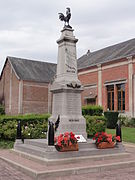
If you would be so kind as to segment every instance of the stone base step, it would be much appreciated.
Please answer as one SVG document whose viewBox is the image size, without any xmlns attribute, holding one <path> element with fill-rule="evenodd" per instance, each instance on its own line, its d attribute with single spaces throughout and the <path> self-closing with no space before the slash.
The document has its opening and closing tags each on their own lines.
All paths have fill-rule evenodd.
<svg viewBox="0 0 135 180">
<path fill-rule="evenodd" d="M 25 139 L 24 141 L 24 145 L 25 144 L 31 145 L 43 148 L 46 148 L 48 145 L 47 139 Z"/>
<path fill-rule="evenodd" d="M 92 155 L 90 161 L 89 157 L 87 157 L 81 161 L 77 161 L 73 164 L 72 162 L 68 164 L 59 164 L 58 160 L 59 161 L 62 161 L 58 159 L 57 164 L 56 165 L 48 166 L 45 165 L 31 160 L 20 156 L 19 154 L 13 153 L 7 151 L 7 152 L 0 153 L 0 158 L 12 165 L 12 167 L 14 167 L 28 175 L 32 177 L 32 179 L 36 179 L 41 180 L 45 179 L 50 178 L 54 179 L 59 176 L 62 177 L 70 175 L 80 174 L 91 173 L 116 169 L 122 168 L 135 167 L 135 157 L 128 157 L 126 153 L 122 155 L 118 154 L 114 154 L 107 157 L 107 155 L 102 155 L 102 160 L 100 155 L 100 157 L 94 157 L 98 159 L 92 159 Z"/>
<path fill-rule="evenodd" d="M 107 164 L 93 166 L 81 167 L 69 168 L 61 170 L 55 170 L 46 172 L 46 171 L 35 174 L 32 174 L 37 178 L 35 179 L 42 180 L 49 178 L 55 179 L 55 177 L 61 177 L 61 178 L 65 176 L 72 175 L 76 175 L 89 173 L 93 173 L 97 172 L 96 173 L 104 171 L 108 171 L 109 169 L 109 171 L 113 169 L 114 170 L 119 168 L 120 169 L 128 168 L 130 165 L 130 169 L 131 167 L 135 167 L 135 161 L 126 161 L 128 162 L 123 162 Z"/>
<path fill-rule="evenodd" d="M 59 159 L 48 159 L 38 156 L 33 155 L 25 152 L 23 152 L 16 150 L 12 149 L 11 152 L 14 154 L 18 155 L 20 157 L 26 158 L 33 161 L 38 162 L 41 164 L 44 164 L 48 166 L 52 165 L 67 164 L 72 163 L 76 163 L 91 161 L 91 162 L 93 161 L 97 161 L 101 160 L 99 161 L 110 160 L 117 159 L 122 160 L 120 159 L 130 158 L 130 153 L 125 152 L 121 153 L 110 154 L 96 155 L 86 156 L 78 157 L 64 158 L 66 157 Z"/>
<path fill-rule="evenodd" d="M 48 144 L 48 143 L 47 139 L 25 139 L 24 142 L 24 144 L 27 144 L 40 147 L 43 148 L 47 148 Z M 88 139 L 90 140 L 86 140 L 88 141 L 83 143 L 78 143 L 79 145 L 79 149 L 81 149 L 84 148 L 82 149 L 87 148 L 95 148 L 95 144 L 93 140 L 92 139 Z"/>
<path fill-rule="evenodd" d="M 34 155 L 40 157 L 48 159 L 60 159 L 64 158 L 79 157 L 89 156 L 96 155 L 113 154 L 125 152 L 123 148 L 118 147 L 107 149 L 97 149 L 95 145 L 96 144 L 91 143 L 81 144 L 81 148 L 79 142 L 79 151 L 60 152 L 57 151 L 54 146 L 40 147 L 36 145 L 38 145 L 37 141 L 36 143 L 31 145 L 31 143 L 25 144 L 19 144 L 15 146 L 15 150 L 17 150 L 21 152 L 23 152 Z"/>
</svg>

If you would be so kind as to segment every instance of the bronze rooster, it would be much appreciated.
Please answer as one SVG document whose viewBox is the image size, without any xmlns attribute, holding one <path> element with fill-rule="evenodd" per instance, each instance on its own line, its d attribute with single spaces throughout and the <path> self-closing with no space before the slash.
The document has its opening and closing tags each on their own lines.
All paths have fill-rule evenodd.
<svg viewBox="0 0 135 180">
<path fill-rule="evenodd" d="M 71 15 L 70 8 L 65 8 L 68 9 L 66 11 L 66 15 L 65 17 L 63 13 L 57 13 L 59 14 L 59 18 L 60 20 L 65 22 L 65 27 L 73 28 L 69 25 L 69 21 L 71 17 Z M 67 26 L 66 24 L 67 22 Z"/>
</svg>

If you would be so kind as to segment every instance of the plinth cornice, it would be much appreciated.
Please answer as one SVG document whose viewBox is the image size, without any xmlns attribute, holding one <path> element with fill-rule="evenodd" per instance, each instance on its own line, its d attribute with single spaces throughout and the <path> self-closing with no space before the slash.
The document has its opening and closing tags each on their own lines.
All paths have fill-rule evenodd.
<svg viewBox="0 0 135 180">
<path fill-rule="evenodd" d="M 59 44 L 63 42 L 66 42 L 77 43 L 78 39 L 69 37 L 70 36 L 65 36 L 63 37 L 58 40 L 57 41 L 58 45 Z"/>
</svg>

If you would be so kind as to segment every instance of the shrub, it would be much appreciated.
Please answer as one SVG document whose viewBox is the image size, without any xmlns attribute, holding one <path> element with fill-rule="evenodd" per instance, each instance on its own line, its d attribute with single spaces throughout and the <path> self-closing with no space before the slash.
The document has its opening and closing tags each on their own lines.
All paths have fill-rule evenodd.
<svg viewBox="0 0 135 180">
<path fill-rule="evenodd" d="M 114 129 L 116 126 L 118 119 L 119 112 L 106 111 L 105 113 L 104 111 L 104 116 L 106 117 L 107 121 L 107 128 L 112 129 Z"/>
<path fill-rule="evenodd" d="M 14 142 L 15 141 L 5 140 L 0 140 L 0 148 L 5 149 L 9 149 L 13 148 Z"/>
<path fill-rule="evenodd" d="M 104 109 L 100 106 L 92 105 L 86 105 L 88 106 L 83 106 L 82 109 L 82 114 L 84 115 L 97 116 L 102 116 L 103 110 Z"/>
<path fill-rule="evenodd" d="M 135 127 L 135 118 L 131 118 L 130 125 L 130 127 Z"/>
<path fill-rule="evenodd" d="M 125 126 L 126 121 L 128 120 L 127 116 L 120 115 L 118 118 L 118 119 L 120 122 L 121 126 Z"/>
<path fill-rule="evenodd" d="M 120 124 L 123 126 L 128 127 L 130 127 L 130 124 L 131 118 L 128 118 L 130 117 L 120 115 L 118 118 L 120 120 Z"/>
<path fill-rule="evenodd" d="M 25 139 L 27 138 L 28 139 L 44 138 L 46 137 L 46 134 L 48 126 L 48 122 L 46 121 L 40 121 L 35 124 L 35 121 L 34 123 L 30 123 L 28 122 L 22 126 L 22 138 Z"/>
<path fill-rule="evenodd" d="M 106 118 L 103 116 L 91 116 L 87 115 L 85 116 L 86 122 L 86 129 L 88 137 L 92 137 L 93 136 L 98 132 L 105 132 L 106 124 Z"/>
<path fill-rule="evenodd" d="M 0 104 L 0 115 L 4 115 L 5 114 L 5 110 L 4 106 Z"/>
<path fill-rule="evenodd" d="M 125 116 L 120 115 L 118 118 L 120 120 L 121 124 L 122 125 L 126 127 L 135 127 L 135 118 L 133 118 Z"/>
<path fill-rule="evenodd" d="M 5 116 L 0 116 L 0 137 L 1 139 L 10 140 L 15 140 L 16 136 L 17 121 L 19 120 L 21 121 L 22 129 L 22 137 L 25 138 L 45 138 L 48 126 L 48 119 L 50 115 L 48 114 L 39 115 L 35 115 L 31 114 L 31 115 L 8 116 L 4 115 Z"/>
<path fill-rule="evenodd" d="M 2 139 L 13 140 L 14 140 L 16 136 L 16 132 L 17 122 L 15 121 L 7 121 L 7 123 L 4 123 L 2 127 Z"/>
</svg>

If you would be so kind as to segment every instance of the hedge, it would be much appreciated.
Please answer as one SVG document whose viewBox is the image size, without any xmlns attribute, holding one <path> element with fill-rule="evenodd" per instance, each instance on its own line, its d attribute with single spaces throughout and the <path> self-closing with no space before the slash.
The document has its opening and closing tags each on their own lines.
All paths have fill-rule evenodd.
<svg viewBox="0 0 135 180">
<path fill-rule="evenodd" d="M 103 110 L 102 106 L 92 105 L 86 105 L 88 106 L 83 106 L 82 109 L 82 114 L 84 115 L 97 116 L 102 116 L 103 112 Z"/>
<path fill-rule="evenodd" d="M 104 113 L 105 118 L 106 116 L 107 122 L 107 128 L 112 129 L 116 128 L 116 126 L 118 119 L 119 112 L 107 111 L 105 112 Z"/>
<path fill-rule="evenodd" d="M 27 121 L 32 121 L 30 122 L 41 120 L 41 121 L 45 120 L 49 120 L 48 119 L 50 116 L 50 114 L 40 114 L 42 115 L 34 114 L 30 114 L 26 115 L 20 115 L 14 116 L 4 115 L 0 116 L 0 122 L 5 122 L 11 120 L 21 120 L 21 122 L 25 123 Z"/>
<path fill-rule="evenodd" d="M 51 116 L 48 114 L 39 115 L 35 115 L 31 114 L 33 115 L 14 116 L 9 116 L 3 115 L 5 116 L 0 116 L 0 139 L 11 140 L 15 140 L 16 136 L 17 121 L 21 120 L 22 130 L 22 137 L 25 138 L 45 138 L 48 126 L 48 118 Z"/>
<path fill-rule="evenodd" d="M 0 104 L 0 115 L 4 115 L 5 114 L 5 110 L 4 106 Z"/>
<path fill-rule="evenodd" d="M 85 116 L 86 122 L 86 129 L 88 137 L 88 138 L 93 136 L 98 132 L 105 132 L 106 124 L 106 118 L 103 116 L 91 116 L 87 115 Z"/>
<path fill-rule="evenodd" d="M 48 127 L 48 118 L 51 116 L 48 114 L 39 115 L 35 115 L 31 114 L 33 115 L 15 116 L 9 116 L 3 115 L 5 116 L 0 116 L 0 139 L 5 140 L 15 140 L 16 136 L 17 121 L 20 120 L 22 125 L 22 135 L 23 139 L 28 138 L 35 138 L 33 139 L 40 138 L 46 138 L 46 134 Z M 89 138 L 90 137 L 92 136 L 97 132 L 105 131 L 106 125 L 106 118 L 103 116 L 91 116 L 87 115 L 85 116 L 86 120 L 86 130 Z"/>
</svg>

